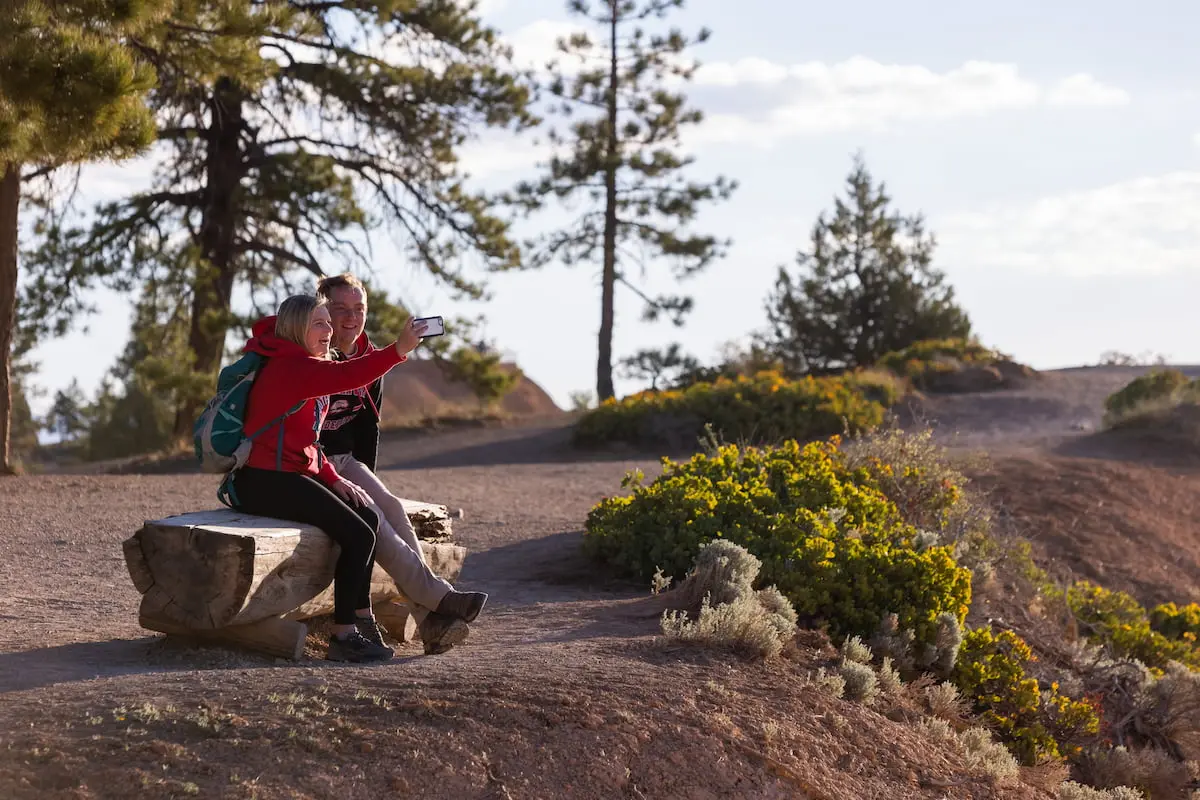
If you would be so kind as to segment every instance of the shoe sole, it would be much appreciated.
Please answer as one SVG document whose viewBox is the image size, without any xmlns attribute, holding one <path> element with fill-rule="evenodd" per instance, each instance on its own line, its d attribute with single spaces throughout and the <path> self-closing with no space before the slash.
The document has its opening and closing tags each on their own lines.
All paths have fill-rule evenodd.
<svg viewBox="0 0 1200 800">
<path fill-rule="evenodd" d="M 339 663 L 356 663 L 360 664 L 373 663 L 381 663 L 392 660 L 394 653 L 390 655 L 368 656 L 357 658 L 341 657 L 331 654 L 327 654 L 326 660 Z"/>
<path fill-rule="evenodd" d="M 432 655 L 444 653 L 456 645 L 460 644 L 468 638 L 470 630 L 467 624 L 461 620 L 454 620 L 446 629 L 442 636 L 435 642 L 425 644 L 425 655 Z"/>
<path fill-rule="evenodd" d="M 487 601 L 487 597 L 485 597 L 478 607 L 471 611 L 467 616 L 463 618 L 465 622 L 470 623 L 474 622 L 486 605 Z"/>
</svg>

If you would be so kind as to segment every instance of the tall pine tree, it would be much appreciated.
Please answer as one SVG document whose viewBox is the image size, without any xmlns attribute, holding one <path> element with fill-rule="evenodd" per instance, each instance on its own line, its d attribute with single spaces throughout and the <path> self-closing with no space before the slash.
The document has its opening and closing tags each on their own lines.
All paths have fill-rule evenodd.
<svg viewBox="0 0 1200 800">
<path fill-rule="evenodd" d="M 43 277 L 30 288 L 30 300 L 53 298 L 55 308 L 77 309 L 78 290 L 95 280 L 124 289 L 168 272 L 187 275 L 189 368 L 209 381 L 221 362 L 233 314 L 234 289 L 262 290 L 302 273 L 311 278 L 349 266 L 370 269 L 369 235 L 384 227 L 416 263 L 462 294 L 478 297 L 484 290 L 479 274 L 519 265 L 519 252 L 488 196 L 469 191 L 457 160 L 458 149 L 482 127 L 522 127 L 535 121 L 526 111 L 528 88 L 506 67 L 507 55 L 495 32 L 480 23 L 470 4 L 433 0 L 182 0 L 174 17 L 156 34 L 139 43 L 160 72 L 160 88 L 152 95 L 162 152 L 152 189 L 102 207 L 89 231 L 53 229 L 42 251 Z M 189 430 L 202 396 L 181 397 L 173 427 L 177 437 Z"/>
<path fill-rule="evenodd" d="M 846 198 L 836 198 L 833 214 L 821 213 L 811 232 L 811 249 L 799 252 L 795 277 L 781 266 L 774 291 L 767 300 L 767 314 L 772 327 L 767 347 L 791 375 L 820 374 L 873 364 L 883 355 L 925 339 L 968 337 L 972 329 L 965 311 L 955 303 L 953 288 L 945 283 L 945 275 L 931 266 L 936 239 L 927 231 L 921 214 L 904 216 L 891 208 L 891 199 L 882 183 L 876 184 L 859 155 L 846 181 Z"/>
<path fill-rule="evenodd" d="M 54 0 L 10 0 L 0 6 L 0 156 L 0 475 L 15 471 L 9 454 L 12 395 L 10 359 L 16 318 L 15 307 L 18 288 L 18 233 L 23 181 L 69 163 L 131 156 L 151 144 L 154 124 L 143 100 L 154 81 L 154 71 L 136 58 L 128 46 L 129 38 L 157 20 L 169 4 L 169 0 Z"/>
<path fill-rule="evenodd" d="M 556 150 L 541 179 L 521 186 L 521 193 L 532 206 L 549 199 L 568 201 L 582 197 L 586 210 L 573 222 L 542 240 L 531 261 L 535 267 L 557 260 L 566 264 L 601 263 L 601 318 L 598 339 L 596 395 L 602 400 L 614 397 L 612 344 L 615 322 L 615 288 L 620 282 L 644 301 L 644 317 L 652 320 L 665 313 L 678 325 L 693 304 L 690 298 L 678 295 L 652 297 L 639 287 L 633 274 L 658 258 L 669 262 L 676 280 L 694 275 L 723 254 L 728 242 L 688 230 L 702 203 L 728 198 L 736 184 L 721 177 L 708 182 L 691 182 L 684 174 L 694 159 L 680 154 L 680 128 L 701 122 L 701 112 L 686 107 L 686 96 L 669 88 L 678 80 L 690 80 L 698 64 L 683 57 L 688 48 L 709 38 L 705 29 L 690 39 L 677 29 L 648 33 L 646 25 L 684 6 L 683 0 L 571 0 L 567 8 L 604 32 L 599 39 L 583 32 L 559 42 L 559 47 L 580 69 L 567 75 L 559 64 L 547 88 L 556 101 L 554 109 L 571 122 L 568 131 L 552 131 L 550 139 Z"/>
</svg>

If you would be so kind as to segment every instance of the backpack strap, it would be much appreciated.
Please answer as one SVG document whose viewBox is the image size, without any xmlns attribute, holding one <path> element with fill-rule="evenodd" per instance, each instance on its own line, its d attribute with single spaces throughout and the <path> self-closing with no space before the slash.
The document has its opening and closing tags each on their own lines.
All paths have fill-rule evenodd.
<svg viewBox="0 0 1200 800">
<path fill-rule="evenodd" d="M 282 471 L 282 456 L 284 429 L 281 423 L 288 417 L 301 409 L 304 405 L 306 400 L 263 426 L 253 434 L 244 438 L 252 442 L 263 433 L 275 425 L 280 425 L 277 448 L 276 461 L 276 471 Z M 235 469 L 229 471 L 218 487 L 217 494 L 219 501 L 234 511 L 239 503 L 233 483 Z"/>
</svg>

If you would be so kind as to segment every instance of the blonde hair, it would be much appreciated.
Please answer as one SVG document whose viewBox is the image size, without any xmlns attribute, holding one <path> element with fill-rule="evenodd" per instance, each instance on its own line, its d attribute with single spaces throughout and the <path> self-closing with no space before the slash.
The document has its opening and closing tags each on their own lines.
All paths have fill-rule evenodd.
<svg viewBox="0 0 1200 800">
<path fill-rule="evenodd" d="M 315 310 L 326 305 L 326 298 L 309 295 L 292 295 L 285 299 L 278 308 L 275 329 L 275 334 L 279 337 L 298 344 L 307 349 L 306 339 L 312 316 Z"/>
<path fill-rule="evenodd" d="M 316 292 L 317 297 L 326 300 L 330 299 L 332 291 L 339 288 L 353 288 L 361 290 L 365 298 L 366 294 L 365 285 L 349 271 L 341 274 L 322 278 L 317 285 Z"/>
</svg>

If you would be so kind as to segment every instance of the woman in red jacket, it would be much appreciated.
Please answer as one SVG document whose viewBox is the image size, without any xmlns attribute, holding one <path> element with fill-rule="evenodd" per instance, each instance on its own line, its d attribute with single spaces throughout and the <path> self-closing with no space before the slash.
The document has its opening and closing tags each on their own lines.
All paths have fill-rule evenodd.
<svg viewBox="0 0 1200 800">
<path fill-rule="evenodd" d="M 371 611 L 370 584 L 379 519 L 362 489 L 340 477 L 317 445 L 330 395 L 366 386 L 403 361 L 420 342 L 424 323 L 410 323 L 393 344 L 354 361 L 336 361 L 328 358 L 333 329 L 323 300 L 303 294 L 286 298 L 275 315 L 257 322 L 244 350 L 269 357 L 251 388 L 243 429 L 258 432 L 245 466 L 234 473 L 233 485 L 237 508 L 247 513 L 310 524 L 320 528 L 340 545 L 334 580 L 334 626 L 327 656 L 332 660 L 359 662 L 388 660 L 395 653 L 383 643 Z M 421 628 L 426 652 L 441 652 L 466 638 L 469 630 L 463 620 L 435 613 Z M 280 423 L 263 431 L 262 427 L 287 414 Z"/>
</svg>

